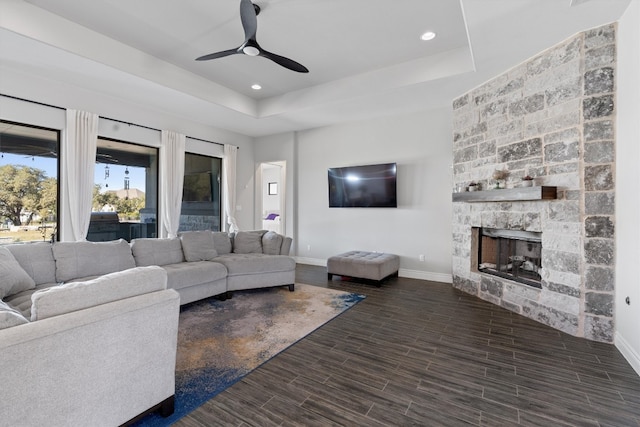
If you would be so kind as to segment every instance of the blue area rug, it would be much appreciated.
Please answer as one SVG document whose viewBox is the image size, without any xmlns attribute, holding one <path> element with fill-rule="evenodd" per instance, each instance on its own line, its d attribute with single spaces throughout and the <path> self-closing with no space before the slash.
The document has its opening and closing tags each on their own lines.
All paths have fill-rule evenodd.
<svg viewBox="0 0 640 427">
<path fill-rule="evenodd" d="M 176 421 L 239 380 L 248 373 L 366 297 L 362 295 L 296 283 L 294 292 L 289 292 L 286 287 L 234 292 L 232 300 L 220 301 L 212 298 L 186 305 L 181 310 L 179 324 L 176 370 L 176 390 L 175 413 L 167 419 L 153 413 L 134 425 L 139 426 L 166 426 Z"/>
</svg>

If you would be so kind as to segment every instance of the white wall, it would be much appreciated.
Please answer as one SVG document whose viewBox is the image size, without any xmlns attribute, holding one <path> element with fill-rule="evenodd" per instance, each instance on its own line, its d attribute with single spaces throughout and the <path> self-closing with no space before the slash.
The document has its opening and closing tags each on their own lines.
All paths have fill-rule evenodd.
<svg viewBox="0 0 640 427">
<path fill-rule="evenodd" d="M 619 22 L 618 33 L 617 104 L 616 212 L 616 296 L 615 300 L 616 318 L 616 331 L 615 344 L 630 362 L 636 371 L 640 374 L 640 277 L 638 273 L 638 261 L 640 257 L 640 177 L 638 170 L 640 160 L 640 2 L 633 1 Z M 628 296 L 630 304 L 624 302 Z"/>
<path fill-rule="evenodd" d="M 300 262 L 325 265 L 328 257 L 349 250 L 359 250 L 395 253 L 401 257 L 400 276 L 451 282 L 451 229 L 452 129 L 450 108 L 301 131 L 296 135 L 297 201 L 297 255 Z M 334 167 L 396 162 L 398 167 L 398 208 L 329 208 L 327 168 Z M 419 254 L 425 254 L 425 262 L 419 262 Z"/>
</svg>

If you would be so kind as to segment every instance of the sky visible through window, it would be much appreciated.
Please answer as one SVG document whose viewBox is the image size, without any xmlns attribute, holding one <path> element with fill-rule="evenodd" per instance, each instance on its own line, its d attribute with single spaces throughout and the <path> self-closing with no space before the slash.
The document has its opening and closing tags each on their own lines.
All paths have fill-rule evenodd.
<svg viewBox="0 0 640 427">
<path fill-rule="evenodd" d="M 18 155 L 3 153 L 0 159 L 0 167 L 9 164 L 36 168 L 44 171 L 47 177 L 57 177 L 57 159 L 53 158 Z M 122 165 L 109 165 L 109 176 L 105 178 L 105 164 L 95 164 L 94 183 L 101 185 L 101 192 L 109 190 L 119 190 L 124 188 L 124 182 L 126 167 Z M 129 189 L 135 188 L 145 192 L 145 169 L 138 167 L 128 167 L 129 175 Z"/>
</svg>

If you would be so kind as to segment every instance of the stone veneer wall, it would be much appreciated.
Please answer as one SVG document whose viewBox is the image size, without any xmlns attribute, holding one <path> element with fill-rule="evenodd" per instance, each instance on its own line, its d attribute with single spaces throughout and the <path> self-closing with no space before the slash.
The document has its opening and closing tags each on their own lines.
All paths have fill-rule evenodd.
<svg viewBox="0 0 640 427">
<path fill-rule="evenodd" d="M 518 186 L 521 177 L 528 174 L 535 177 L 535 185 L 558 186 L 558 201 L 453 203 L 453 267 L 454 287 L 571 334 L 605 342 L 612 342 L 614 337 L 614 210 L 615 108 L 616 24 L 610 24 L 577 35 L 547 50 L 455 100 L 453 106 L 454 185 L 478 181 L 488 189 L 493 170 L 507 168 L 510 172 L 507 187 Z M 490 227 L 542 232 L 542 290 L 471 270 L 472 227 Z"/>
</svg>

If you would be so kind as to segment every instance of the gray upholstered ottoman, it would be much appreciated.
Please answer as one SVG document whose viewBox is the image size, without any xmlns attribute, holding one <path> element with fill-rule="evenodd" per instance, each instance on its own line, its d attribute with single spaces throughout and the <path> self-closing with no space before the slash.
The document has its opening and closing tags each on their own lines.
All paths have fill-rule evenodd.
<svg viewBox="0 0 640 427">
<path fill-rule="evenodd" d="M 379 283 L 387 277 L 393 275 L 397 275 L 399 268 L 399 256 L 393 254 L 383 253 L 377 253 L 362 251 L 352 251 L 330 257 L 327 262 L 328 279 L 331 280 L 333 275 L 340 275 L 377 281 Z"/>
</svg>

